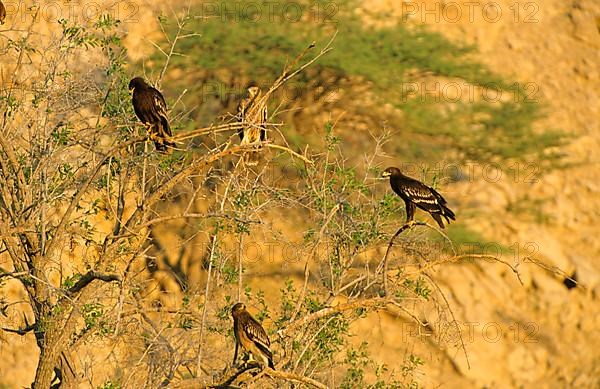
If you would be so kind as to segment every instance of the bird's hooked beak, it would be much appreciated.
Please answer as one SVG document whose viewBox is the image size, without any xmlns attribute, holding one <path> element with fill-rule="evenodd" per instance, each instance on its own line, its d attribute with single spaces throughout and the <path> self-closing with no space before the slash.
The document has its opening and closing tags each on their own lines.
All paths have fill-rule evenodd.
<svg viewBox="0 0 600 389">
<path fill-rule="evenodd" d="M 391 173 L 386 171 L 384 171 L 381 175 L 381 179 L 385 179 L 391 176 Z"/>
</svg>

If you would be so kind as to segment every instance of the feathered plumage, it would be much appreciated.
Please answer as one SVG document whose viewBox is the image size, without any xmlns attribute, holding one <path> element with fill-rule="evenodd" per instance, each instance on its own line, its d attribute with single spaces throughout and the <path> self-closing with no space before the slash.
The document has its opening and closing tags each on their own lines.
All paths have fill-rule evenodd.
<svg viewBox="0 0 600 389">
<path fill-rule="evenodd" d="M 266 130 L 265 126 L 268 114 L 266 105 L 261 100 L 262 96 L 262 92 L 258 86 L 250 86 L 247 90 L 247 97 L 243 98 L 238 105 L 237 110 L 238 116 L 243 127 L 237 131 L 242 145 L 261 142 L 266 140 Z M 256 165 L 258 162 L 258 152 L 252 152 L 246 153 L 246 162 L 250 165 Z M 257 148 L 262 147 L 258 144 Z"/>
<path fill-rule="evenodd" d="M 149 130 L 151 139 L 154 141 L 155 146 L 158 151 L 163 153 L 168 151 L 168 147 L 174 147 L 177 145 L 169 139 L 172 135 L 168 119 L 166 103 L 161 93 L 156 89 L 151 86 L 141 77 L 136 77 L 131 80 L 129 84 L 129 90 L 133 90 L 132 102 L 136 115 L 139 119 Z"/>
<path fill-rule="evenodd" d="M 393 167 L 389 167 L 383 172 L 382 177 L 389 177 L 391 186 L 394 192 L 403 199 L 405 203 L 407 216 L 406 223 L 414 221 L 414 214 L 417 207 L 431 214 L 442 230 L 445 227 L 441 217 L 443 216 L 448 224 L 451 220 L 455 220 L 455 214 L 446 205 L 446 200 L 434 189 L 413 178 L 407 176 L 401 173 L 400 169 Z"/>
<path fill-rule="evenodd" d="M 270 341 L 263 327 L 246 311 L 246 306 L 242 303 L 237 303 L 232 308 L 232 314 L 234 321 L 234 333 L 236 340 L 236 344 L 233 363 L 235 364 L 238 353 L 238 347 L 241 345 L 243 349 L 251 354 L 266 366 L 275 369 L 273 362 L 273 356 L 270 347 Z"/>
</svg>

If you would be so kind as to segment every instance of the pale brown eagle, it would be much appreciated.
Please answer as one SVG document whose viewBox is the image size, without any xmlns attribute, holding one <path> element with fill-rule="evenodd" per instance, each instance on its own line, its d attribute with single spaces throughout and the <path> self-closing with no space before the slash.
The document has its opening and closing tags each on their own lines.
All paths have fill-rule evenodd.
<svg viewBox="0 0 600 389">
<path fill-rule="evenodd" d="M 405 223 L 411 223 L 414 219 L 414 214 L 417 207 L 431 214 L 442 230 L 444 226 L 441 216 L 443 216 L 448 224 L 451 220 L 455 220 L 455 214 L 446 205 L 446 200 L 434 189 L 413 178 L 406 176 L 397 167 L 389 167 L 382 173 L 382 177 L 389 177 L 391 186 L 394 192 L 403 199 L 405 203 L 407 219 Z"/>
<path fill-rule="evenodd" d="M 129 90 L 133 91 L 132 102 L 136 115 L 149 131 L 150 137 L 154 142 L 156 148 L 159 152 L 163 153 L 167 152 L 169 147 L 173 148 L 177 145 L 169 139 L 172 135 L 167 114 L 167 107 L 163 95 L 156 89 L 151 86 L 141 77 L 136 77 L 131 80 L 129 84 Z"/>
<path fill-rule="evenodd" d="M 238 105 L 237 109 L 238 117 L 243 127 L 237 131 L 242 145 L 263 142 L 267 139 L 266 134 L 266 127 L 268 113 L 266 104 L 262 101 L 262 92 L 260 88 L 256 86 L 250 86 L 247 90 L 247 97 L 243 98 Z M 257 165 L 259 155 L 257 151 L 253 151 L 246 154 L 246 163 L 250 165 Z M 261 148 L 260 143 L 255 148 Z"/>
<path fill-rule="evenodd" d="M 233 362 L 235 364 L 238 353 L 238 347 L 241 346 L 247 352 L 248 352 L 261 363 L 275 370 L 273 362 L 273 356 L 270 347 L 270 341 L 264 329 L 247 311 L 244 303 L 238 303 L 233 306 L 231 310 L 234 321 L 234 334 L 236 339 L 236 343 Z"/>
</svg>

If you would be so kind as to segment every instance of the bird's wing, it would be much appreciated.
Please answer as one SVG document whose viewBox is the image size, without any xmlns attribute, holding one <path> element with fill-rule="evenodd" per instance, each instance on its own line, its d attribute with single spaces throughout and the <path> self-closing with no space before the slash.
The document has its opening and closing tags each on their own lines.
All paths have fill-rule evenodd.
<svg viewBox="0 0 600 389">
<path fill-rule="evenodd" d="M 167 112 L 167 106 L 163 96 L 157 89 L 151 87 L 152 105 L 154 108 L 155 112 L 158 117 L 157 119 L 162 123 L 162 130 L 166 133 L 160 136 L 168 135 L 166 136 L 173 136 L 170 129 L 169 122 Z"/>
<path fill-rule="evenodd" d="M 268 110 L 266 105 L 265 105 L 261 112 L 261 126 L 260 139 L 261 141 L 265 141 L 267 137 L 265 124 L 268 122 Z"/>
<path fill-rule="evenodd" d="M 240 116 L 241 119 L 243 119 L 243 117 L 249 105 L 249 102 L 250 98 L 243 98 L 239 103 L 237 107 L 237 112 Z"/>
<path fill-rule="evenodd" d="M 243 122 L 245 118 L 245 117 L 252 107 L 257 98 L 256 94 L 253 96 L 248 96 L 241 99 L 238 105 L 237 110 L 238 114 L 242 120 Z"/>
<path fill-rule="evenodd" d="M 267 123 L 268 119 L 268 109 L 266 105 L 265 105 L 262 110 L 261 115 L 261 122 L 263 123 Z"/>
<path fill-rule="evenodd" d="M 433 195 L 437 198 L 438 202 L 442 205 L 445 205 L 447 202 L 443 196 L 438 192 L 434 189 L 430 187 L 429 188 Z"/>
<path fill-rule="evenodd" d="M 257 345 L 261 350 L 271 356 L 270 345 L 270 341 L 265 331 L 261 325 L 248 314 L 245 317 L 242 323 L 243 330 L 249 339 Z"/>
<path fill-rule="evenodd" d="M 167 106 L 163 96 L 162 95 L 157 89 L 153 88 L 151 88 L 152 95 L 153 101 L 153 105 L 155 108 L 158 114 L 159 115 L 166 118 L 167 116 Z"/>
<path fill-rule="evenodd" d="M 426 185 L 416 180 L 405 180 L 400 185 L 400 190 L 416 205 L 424 210 L 437 209 L 439 204 L 439 201 L 435 191 Z"/>
</svg>

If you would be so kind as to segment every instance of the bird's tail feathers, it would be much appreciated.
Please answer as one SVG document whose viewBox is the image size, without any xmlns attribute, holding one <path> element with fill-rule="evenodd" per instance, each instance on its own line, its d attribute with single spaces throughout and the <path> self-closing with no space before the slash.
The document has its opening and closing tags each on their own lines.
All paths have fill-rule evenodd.
<svg viewBox="0 0 600 389">
<path fill-rule="evenodd" d="M 161 141 L 155 140 L 154 139 L 154 144 L 157 151 L 161 153 L 166 153 L 168 150 L 165 144 L 164 145 Z"/>
<path fill-rule="evenodd" d="M 442 220 L 440 216 L 440 213 L 431 213 L 431 215 L 438 224 L 441 229 L 443 229 L 445 228 Z"/>
<path fill-rule="evenodd" d="M 156 150 L 162 153 L 169 153 L 173 151 L 177 147 L 177 143 L 171 140 L 170 141 L 171 132 L 169 124 L 167 120 L 161 120 L 160 124 L 156 124 L 152 132 L 153 133 L 152 137 Z"/>
<path fill-rule="evenodd" d="M 273 355 L 270 349 L 266 346 L 260 343 L 255 343 L 258 348 L 261 352 L 261 355 L 256 358 L 261 358 L 271 369 L 275 369 L 274 366 L 273 359 Z"/>
<path fill-rule="evenodd" d="M 442 213 L 449 224 L 451 218 L 452 221 L 456 220 L 454 212 L 444 205 L 442 205 Z"/>
</svg>

